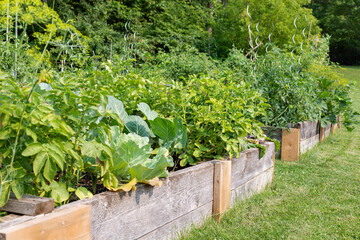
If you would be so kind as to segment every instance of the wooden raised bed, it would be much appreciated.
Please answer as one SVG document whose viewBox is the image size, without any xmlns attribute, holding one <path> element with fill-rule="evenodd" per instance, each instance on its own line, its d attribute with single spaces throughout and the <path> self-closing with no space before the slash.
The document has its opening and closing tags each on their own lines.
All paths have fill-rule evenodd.
<svg viewBox="0 0 360 240">
<path fill-rule="evenodd" d="M 41 216 L 32 217 L 24 216 L 0 224 L 0 239 L 9 239 L 6 234 L 11 227 L 21 233 L 34 224 L 42 218 L 50 227 L 55 216 L 65 212 L 70 213 L 81 210 L 86 212 L 86 206 L 89 211 L 89 222 L 91 226 L 91 239 L 107 240 L 114 239 L 163 239 L 176 238 L 177 234 L 194 224 L 199 224 L 214 214 L 218 220 L 222 214 L 229 206 L 235 202 L 236 197 L 242 199 L 260 191 L 273 180 L 274 164 L 274 155 L 275 145 L 271 142 L 266 142 L 265 146 L 267 150 L 264 157 L 259 159 L 259 149 L 250 149 L 242 152 L 239 158 L 235 158 L 228 161 L 212 161 L 201 163 L 197 165 L 171 173 L 168 178 L 164 179 L 162 187 L 152 187 L 145 185 L 139 185 L 136 191 L 115 193 L 116 192 L 106 192 L 95 195 L 93 198 L 76 201 L 57 208 L 51 213 Z M 80 237 L 75 239 L 90 239 L 90 230 L 86 224 L 86 218 L 71 216 L 72 220 L 79 230 Z M 56 225 L 59 233 L 58 235 L 49 235 L 42 238 L 20 238 L 24 239 L 49 239 L 48 236 L 52 239 L 71 239 L 65 233 L 71 234 L 73 230 L 61 231 L 61 226 L 68 224 Z M 39 232 L 44 235 L 49 232 L 44 230 L 42 224 L 33 230 Z M 78 221 L 84 222 L 82 226 Z"/>
<path fill-rule="evenodd" d="M 320 138 L 320 125 L 318 121 L 305 121 L 297 124 L 297 128 L 300 129 L 300 154 L 302 154 L 311 149 L 319 142 Z"/>
<path fill-rule="evenodd" d="M 336 128 L 338 124 L 334 125 L 328 124 L 325 128 L 321 128 L 318 121 L 306 121 L 295 124 L 292 129 L 289 124 L 290 129 L 289 130 L 281 128 L 272 128 L 268 127 L 263 129 L 266 135 L 279 141 L 281 146 L 279 152 L 275 155 L 286 161 L 294 161 L 298 160 L 300 155 L 313 148 L 316 144 L 324 139 L 330 135 L 330 132 L 334 133 Z M 279 153 L 281 151 L 281 155 Z"/>
</svg>

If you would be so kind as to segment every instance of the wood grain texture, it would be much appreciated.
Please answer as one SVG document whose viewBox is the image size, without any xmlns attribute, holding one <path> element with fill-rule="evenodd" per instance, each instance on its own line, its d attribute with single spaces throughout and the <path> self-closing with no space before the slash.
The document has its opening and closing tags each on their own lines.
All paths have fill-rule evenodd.
<svg viewBox="0 0 360 240">
<path fill-rule="evenodd" d="M 8 201 L 4 206 L 0 208 L 0 211 L 4 211 L 14 213 L 32 216 L 49 213 L 53 211 L 54 209 L 54 200 L 50 198 L 40 197 L 24 194 L 21 199 L 16 199 L 15 195 L 12 192 Z"/>
<path fill-rule="evenodd" d="M 319 141 L 320 134 L 318 134 L 314 136 L 309 138 L 300 140 L 300 154 L 303 154 L 314 147 Z"/>
<path fill-rule="evenodd" d="M 337 124 L 332 124 L 331 127 L 331 134 L 335 134 L 335 131 L 337 127 Z"/>
<path fill-rule="evenodd" d="M 73 208 L 70 208 L 43 216 L 38 216 L 32 220 L 4 229 L 0 231 L 0 240 L 43 240 L 47 239 L 56 240 L 67 240 L 71 239 L 78 240 L 91 240 L 90 229 L 90 206 L 77 206 Z"/>
<path fill-rule="evenodd" d="M 266 186 L 272 182 L 272 178 L 274 170 L 273 166 L 267 170 L 254 177 L 254 178 L 244 184 L 232 189 L 231 194 L 231 206 L 235 204 L 236 204 L 237 201 L 240 201 L 250 197 L 254 194 L 261 192 Z"/>
<path fill-rule="evenodd" d="M 22 215 L 13 214 L 9 214 L 0 218 L 0 222 L 3 223 L 11 221 L 22 216 Z"/>
<path fill-rule="evenodd" d="M 273 154 L 275 150 L 275 144 L 272 142 L 265 142 L 264 146 L 265 146 L 266 150 L 265 154 L 263 158 L 259 159 L 259 148 L 254 148 L 246 150 L 240 153 L 240 157 L 231 159 L 232 163 L 231 178 L 231 190 L 239 186 L 244 184 L 259 174 L 263 172 L 272 167 L 274 163 L 273 160 Z"/>
<path fill-rule="evenodd" d="M 171 233 L 171 226 L 176 226 L 176 220 L 188 214 L 197 213 L 202 217 L 202 212 L 196 210 L 213 202 L 213 190 L 214 162 L 207 162 L 171 173 L 167 179 L 163 180 L 163 185 L 160 187 L 152 187 L 145 185 L 139 185 L 136 191 L 125 193 L 104 192 L 96 195 L 92 198 L 78 201 L 68 204 L 60 208 L 61 209 L 70 207 L 81 204 L 91 205 L 91 223 L 92 239 L 106 240 L 137 239 L 146 235 L 154 231 L 167 232 L 169 235 L 163 238 L 170 237 Z M 161 230 L 165 225 L 167 229 Z"/>
<path fill-rule="evenodd" d="M 323 141 L 325 138 L 325 128 L 321 127 L 320 126 L 320 131 L 319 142 L 323 142 Z"/>
<path fill-rule="evenodd" d="M 300 139 L 302 140 L 307 139 L 319 134 L 320 129 L 319 122 L 317 121 L 303 121 L 305 122 L 300 122 L 296 124 L 297 128 L 300 129 Z"/>
<path fill-rule="evenodd" d="M 231 179 L 231 161 L 217 161 L 214 166 L 214 188 L 213 207 L 213 211 L 214 217 L 219 223 L 222 217 L 226 210 L 228 210 L 230 206 Z"/>
<path fill-rule="evenodd" d="M 301 129 L 297 129 L 293 128 L 289 131 L 285 129 L 283 131 L 282 139 L 282 143 L 281 160 L 288 161 L 295 161 L 299 159 L 300 151 L 300 133 Z"/>
<path fill-rule="evenodd" d="M 173 239 L 177 239 L 180 233 L 190 229 L 193 224 L 197 226 L 204 222 L 208 218 L 213 215 L 212 214 L 213 203 L 211 202 L 206 204 L 172 221 L 139 238 L 139 240 L 155 240 L 153 239 L 160 240 Z"/>
</svg>

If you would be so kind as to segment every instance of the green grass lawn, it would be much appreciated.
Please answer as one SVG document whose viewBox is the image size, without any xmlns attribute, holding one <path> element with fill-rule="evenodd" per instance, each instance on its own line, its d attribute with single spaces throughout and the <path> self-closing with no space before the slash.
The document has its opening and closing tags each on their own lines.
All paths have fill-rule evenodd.
<svg viewBox="0 0 360 240">
<path fill-rule="evenodd" d="M 299 161 L 293 164 L 276 160 L 275 181 L 264 192 L 255 196 L 248 200 L 239 203 L 226 214 L 221 225 L 210 219 L 200 227 L 194 228 L 189 232 L 182 235 L 179 239 L 310 239 L 360 239 L 360 128 L 359 126 L 352 132 L 348 132 L 344 129 L 339 130 L 313 149 L 300 157 Z M 356 111 L 360 111 L 360 67 L 346 67 L 341 71 L 347 79 L 355 83 L 352 94 Z"/>
</svg>

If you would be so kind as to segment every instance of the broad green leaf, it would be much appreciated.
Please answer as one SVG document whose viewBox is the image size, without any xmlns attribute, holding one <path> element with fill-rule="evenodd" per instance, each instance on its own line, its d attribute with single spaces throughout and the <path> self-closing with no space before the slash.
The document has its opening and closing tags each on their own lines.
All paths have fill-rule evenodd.
<svg viewBox="0 0 360 240">
<path fill-rule="evenodd" d="M 129 182 L 129 183 L 121 185 L 120 186 L 116 185 L 116 187 L 108 187 L 104 182 L 104 186 L 106 186 L 109 190 L 114 191 L 125 191 L 127 192 L 131 190 L 136 190 L 135 184 L 136 186 L 137 182 L 137 179 L 135 178 L 133 179 Z"/>
<path fill-rule="evenodd" d="M 24 193 L 24 188 L 25 190 L 24 184 L 20 181 L 22 180 L 14 182 L 13 182 L 11 186 L 12 191 L 15 195 L 17 199 L 20 199 Z"/>
<path fill-rule="evenodd" d="M 154 135 L 153 133 L 148 126 L 148 125 L 141 117 L 137 116 L 129 116 L 127 121 L 125 123 L 126 128 L 128 129 L 130 133 L 135 133 L 143 137 L 154 137 Z"/>
<path fill-rule="evenodd" d="M 125 110 L 124 106 L 122 102 L 123 101 L 121 101 L 117 99 L 112 96 L 108 96 L 108 103 L 106 107 L 106 108 L 111 110 L 115 112 L 120 118 L 123 122 L 127 122 L 128 117 L 129 117 L 126 111 Z"/>
<path fill-rule="evenodd" d="M 80 199 L 91 198 L 93 197 L 93 194 L 88 190 L 84 187 L 78 187 L 75 192 L 76 196 Z"/>
<path fill-rule="evenodd" d="M 37 136 L 31 129 L 27 128 L 26 127 L 25 133 L 26 131 L 26 135 L 30 136 L 34 141 L 35 142 L 37 142 Z"/>
<path fill-rule="evenodd" d="M 147 137 L 142 137 L 138 135 L 133 133 L 128 133 L 130 134 L 121 134 L 119 138 L 121 142 L 125 142 L 132 141 L 136 143 L 140 148 L 144 147 L 144 146 L 149 144 L 149 138 Z"/>
<path fill-rule="evenodd" d="M 53 144 L 48 144 L 47 147 L 49 156 L 52 158 L 62 171 L 63 171 L 64 167 L 65 157 L 63 152 L 61 148 L 52 143 Z"/>
<path fill-rule="evenodd" d="M 110 148 L 103 144 L 99 143 L 94 140 L 92 141 L 86 141 L 84 142 L 82 147 L 81 148 L 81 152 L 82 154 L 87 156 L 96 158 L 101 156 L 102 152 L 104 152 L 110 157 L 112 156 L 112 152 Z"/>
<path fill-rule="evenodd" d="M 158 176 L 166 176 L 167 174 L 166 167 L 171 166 L 169 162 L 170 161 L 166 155 L 168 151 L 164 148 L 161 148 L 158 153 L 155 157 L 151 159 L 149 158 L 141 164 L 136 165 L 129 169 L 130 174 L 131 178 L 137 178 L 139 181 L 150 180 Z"/>
<path fill-rule="evenodd" d="M 46 152 L 40 152 L 35 158 L 33 164 L 33 170 L 35 175 L 38 175 L 43 167 L 45 163 L 46 159 L 47 161 L 48 156 Z"/>
<path fill-rule="evenodd" d="M 11 129 L 9 128 L 5 128 L 1 130 L 0 133 L 0 140 L 6 140 L 11 137 Z"/>
<path fill-rule="evenodd" d="M 154 134 L 164 141 L 164 145 L 173 141 L 174 141 L 177 136 L 177 129 L 174 123 L 171 121 L 167 119 L 158 117 L 153 121 L 150 122 L 152 130 L 153 130 Z"/>
<path fill-rule="evenodd" d="M 43 173 L 44 177 L 49 181 L 52 182 L 57 172 L 57 168 L 54 162 L 49 158 L 48 158 L 45 164 L 44 170 Z"/>
<path fill-rule="evenodd" d="M 110 172 L 106 172 L 106 173 L 103 177 L 102 182 L 104 186 L 110 190 L 112 189 L 116 189 L 117 188 L 119 183 L 118 180 L 114 174 Z"/>
<path fill-rule="evenodd" d="M 7 202 L 9 198 L 10 194 L 10 183 L 8 182 L 6 183 L 1 183 L 0 186 L 0 207 L 4 206 Z"/>
<path fill-rule="evenodd" d="M 66 185 L 65 183 L 61 183 L 53 182 L 50 186 L 52 190 L 50 195 L 54 200 L 56 203 L 60 203 L 65 201 L 69 199 L 69 193 L 67 190 Z"/>
<path fill-rule="evenodd" d="M 32 143 L 27 146 L 27 147 L 22 153 L 23 156 L 32 156 L 38 153 L 43 150 L 43 147 L 41 143 Z"/>
<path fill-rule="evenodd" d="M 26 170 L 22 167 L 23 166 L 19 164 L 21 163 L 16 163 L 15 162 L 14 167 L 11 171 L 12 175 L 12 177 L 16 179 L 20 179 L 24 177 L 26 174 Z"/>
<path fill-rule="evenodd" d="M 147 119 L 152 121 L 153 120 L 157 118 L 158 114 L 154 111 L 152 111 L 148 105 L 149 104 L 144 103 L 140 103 L 137 105 L 139 109 L 147 118 Z"/>
<path fill-rule="evenodd" d="M 124 164 L 129 166 L 130 167 L 134 166 L 135 165 L 140 164 L 147 160 L 150 156 L 152 150 L 151 149 L 149 145 L 146 145 L 140 148 L 138 144 L 135 142 L 131 140 L 124 142 L 120 144 L 118 149 L 116 149 L 113 155 L 113 160 L 115 169 L 119 169 L 119 168 L 123 167 Z"/>
</svg>

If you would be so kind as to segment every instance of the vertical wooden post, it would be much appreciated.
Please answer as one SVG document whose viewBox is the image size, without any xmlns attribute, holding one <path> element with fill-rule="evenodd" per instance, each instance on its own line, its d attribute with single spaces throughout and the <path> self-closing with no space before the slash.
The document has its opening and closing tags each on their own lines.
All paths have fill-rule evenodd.
<svg viewBox="0 0 360 240">
<path fill-rule="evenodd" d="M 231 161 L 216 161 L 214 168 L 214 188 L 213 213 L 216 220 L 220 222 L 223 215 L 226 210 L 230 208 L 231 186 Z"/>
<path fill-rule="evenodd" d="M 341 129 L 341 116 L 338 116 L 338 128 Z"/>
<path fill-rule="evenodd" d="M 335 134 L 336 124 L 334 125 L 333 123 L 331 126 L 331 133 L 334 134 Z"/>
<path fill-rule="evenodd" d="M 291 128 L 289 132 L 287 129 L 283 129 L 282 136 L 281 159 L 281 160 L 288 161 L 295 161 L 299 159 L 300 151 L 300 129 Z"/>
<path fill-rule="evenodd" d="M 321 127 L 320 128 L 320 135 L 319 142 L 322 142 L 325 138 L 325 128 Z"/>
</svg>

